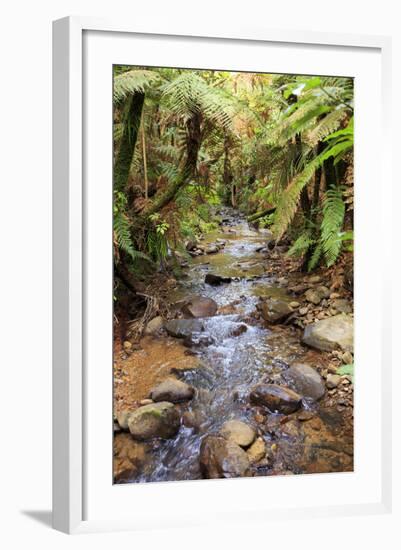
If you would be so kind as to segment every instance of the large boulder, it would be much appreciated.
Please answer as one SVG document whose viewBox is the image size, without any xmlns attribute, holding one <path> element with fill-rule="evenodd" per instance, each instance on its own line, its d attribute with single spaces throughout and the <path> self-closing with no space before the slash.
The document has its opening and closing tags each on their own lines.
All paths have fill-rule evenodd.
<svg viewBox="0 0 401 550">
<path fill-rule="evenodd" d="M 271 324 L 275 324 L 286 320 L 293 311 L 287 302 L 283 300 L 274 298 L 269 298 L 261 303 L 259 307 L 264 320 Z"/>
<path fill-rule="evenodd" d="M 167 401 L 173 403 L 177 403 L 192 399 L 194 392 L 194 388 L 182 381 L 172 378 L 168 378 L 152 389 L 150 393 L 150 397 L 154 402 Z"/>
<path fill-rule="evenodd" d="M 305 328 L 302 340 L 304 343 L 314 348 L 325 351 L 330 351 L 340 348 L 345 351 L 353 352 L 353 318 L 345 314 L 340 314 L 314 323 L 309 325 Z"/>
<path fill-rule="evenodd" d="M 113 446 L 113 452 L 114 456 L 113 461 L 113 472 L 115 482 L 119 482 L 128 481 L 137 475 L 146 460 L 146 444 L 135 441 L 128 433 L 119 433 L 114 435 Z"/>
<path fill-rule="evenodd" d="M 292 385 L 298 393 L 315 401 L 323 397 L 325 390 L 325 385 L 323 380 L 319 373 L 312 367 L 306 364 L 293 364 L 284 374 L 284 376 L 287 381 L 292 383 Z"/>
<path fill-rule="evenodd" d="M 249 425 L 244 422 L 237 420 L 231 420 L 224 423 L 220 431 L 220 434 L 227 439 L 231 440 L 238 445 L 242 447 L 247 447 L 251 445 L 255 438 L 255 432 Z"/>
<path fill-rule="evenodd" d="M 205 275 L 205 283 L 215 286 L 217 286 L 224 283 L 228 283 L 232 282 L 230 277 L 225 277 L 209 273 Z"/>
<path fill-rule="evenodd" d="M 174 337 L 181 338 L 186 338 L 190 337 L 194 333 L 199 333 L 204 331 L 204 325 L 202 321 L 198 319 L 175 319 L 169 321 L 165 323 L 164 327 L 169 335 Z"/>
<path fill-rule="evenodd" d="M 284 414 L 291 414 L 300 408 L 302 401 L 302 396 L 289 388 L 273 384 L 259 384 L 254 386 L 250 394 L 250 400 L 253 404 L 265 406 L 272 412 L 278 412 Z"/>
<path fill-rule="evenodd" d="M 180 428 L 180 416 L 177 410 L 172 403 L 166 402 L 160 402 L 143 406 L 134 411 L 128 418 L 128 428 L 134 439 L 142 441 L 154 438 L 160 438 L 167 439 L 175 436 Z"/>
<path fill-rule="evenodd" d="M 183 306 L 182 310 L 184 314 L 190 317 L 198 318 L 205 317 L 210 317 L 215 315 L 217 311 L 218 307 L 217 303 L 213 299 L 205 297 L 199 296 L 195 296 Z"/>
<path fill-rule="evenodd" d="M 210 479 L 240 477 L 246 476 L 250 463 L 246 452 L 238 445 L 233 441 L 217 435 L 208 435 L 202 441 L 200 448 L 200 468 L 203 476 Z"/>
</svg>

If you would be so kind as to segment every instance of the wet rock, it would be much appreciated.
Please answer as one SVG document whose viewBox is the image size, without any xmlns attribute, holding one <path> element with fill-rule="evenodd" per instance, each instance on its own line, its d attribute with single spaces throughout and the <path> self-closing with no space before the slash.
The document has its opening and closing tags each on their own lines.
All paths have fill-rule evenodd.
<svg viewBox="0 0 401 550">
<path fill-rule="evenodd" d="M 251 464 L 254 464 L 258 462 L 264 458 L 266 454 L 266 446 L 264 440 L 260 437 L 258 437 L 250 447 L 247 451 L 248 458 Z"/>
<path fill-rule="evenodd" d="M 197 242 L 195 240 L 191 240 L 186 243 L 186 250 L 189 251 L 193 251 L 196 247 L 197 249 Z"/>
<path fill-rule="evenodd" d="M 224 283 L 228 283 L 232 282 L 230 277 L 224 277 L 217 275 L 209 273 L 205 275 L 205 283 L 216 286 Z"/>
<path fill-rule="evenodd" d="M 293 301 L 289 303 L 290 307 L 294 309 L 299 308 L 300 304 L 300 303 L 296 301 Z"/>
<path fill-rule="evenodd" d="M 203 322 L 198 319 L 175 319 L 169 321 L 165 323 L 164 327 L 169 335 L 174 337 L 181 338 L 186 338 L 190 336 L 195 332 L 198 333 L 204 331 L 204 326 Z"/>
<path fill-rule="evenodd" d="M 202 441 L 200 448 L 200 468 L 203 476 L 210 479 L 239 477 L 243 477 L 247 474 L 249 467 L 249 459 L 247 453 L 238 445 L 232 441 L 228 440 L 221 436 L 215 435 L 208 435 Z"/>
<path fill-rule="evenodd" d="M 188 302 L 183 306 L 182 310 L 184 314 L 195 318 L 215 316 L 218 306 L 214 300 L 210 298 L 199 296 L 194 297 Z"/>
<path fill-rule="evenodd" d="M 131 414 L 132 414 L 133 410 L 124 409 L 117 414 L 117 420 L 118 424 L 122 430 L 128 430 L 128 419 Z"/>
<path fill-rule="evenodd" d="M 230 332 L 230 336 L 234 336 L 235 337 L 239 336 L 245 332 L 247 331 L 247 326 L 244 324 L 237 324 L 239 325 L 235 325 Z"/>
<path fill-rule="evenodd" d="M 128 428 L 135 440 L 146 440 L 158 437 L 165 439 L 173 437 L 177 434 L 180 426 L 180 417 L 178 412 L 172 403 L 168 402 L 159 402 L 141 407 L 134 411 L 128 418 Z"/>
<path fill-rule="evenodd" d="M 346 313 L 351 313 L 352 311 L 352 307 L 349 301 L 345 299 L 337 299 L 333 301 L 332 306 L 337 312 Z"/>
<path fill-rule="evenodd" d="M 173 403 L 177 403 L 189 400 L 194 396 L 194 388 L 186 383 L 174 378 L 168 378 L 151 390 L 150 395 L 151 399 L 155 402 L 166 401 Z"/>
<path fill-rule="evenodd" d="M 311 324 L 306 327 L 302 339 L 303 343 L 320 350 L 329 351 L 340 348 L 344 351 L 348 351 L 353 352 L 353 318 L 344 314 L 340 314 Z"/>
<path fill-rule="evenodd" d="M 316 305 L 320 304 L 320 303 L 324 298 L 328 298 L 330 294 L 330 292 L 328 288 L 323 286 L 320 286 L 315 289 L 311 289 L 307 290 L 305 294 L 305 298 L 307 301 L 312 303 Z"/>
<path fill-rule="evenodd" d="M 115 481 L 118 482 L 127 481 L 133 478 L 139 471 L 145 462 L 146 458 L 146 444 L 135 441 L 129 434 L 123 433 L 115 434 L 113 442 L 113 472 Z"/>
<path fill-rule="evenodd" d="M 292 313 L 292 309 L 286 301 L 278 299 L 273 298 L 269 298 L 260 305 L 260 308 L 263 319 L 269 323 L 274 324 L 279 323 L 285 320 Z"/>
<path fill-rule="evenodd" d="M 284 376 L 287 381 L 291 382 L 295 389 L 298 393 L 315 401 L 323 397 L 325 390 L 324 381 L 318 372 L 310 366 L 306 364 L 293 364 L 284 374 Z"/>
<path fill-rule="evenodd" d="M 205 253 L 208 254 L 213 254 L 219 252 L 219 250 L 220 250 L 218 246 L 214 244 L 210 244 L 205 250 Z"/>
<path fill-rule="evenodd" d="M 234 442 L 238 445 L 242 447 L 247 447 L 252 444 L 255 438 L 255 432 L 249 425 L 244 422 L 237 420 L 231 420 L 224 423 L 219 433 L 224 437 Z"/>
<path fill-rule="evenodd" d="M 302 400 L 302 396 L 290 389 L 286 387 L 273 384 L 257 384 L 252 390 L 250 394 L 250 399 L 251 403 L 267 407 L 272 412 L 278 412 L 284 414 L 291 414 L 300 408 Z"/>
<path fill-rule="evenodd" d="M 152 319 L 147 325 L 145 329 L 145 334 L 148 335 L 154 334 L 158 332 L 162 327 L 164 323 L 164 321 L 162 317 L 161 316 L 157 316 Z"/>
<path fill-rule="evenodd" d="M 332 389 L 336 388 L 339 384 L 341 380 L 341 378 L 339 375 L 335 374 L 328 374 L 326 381 L 326 386 L 327 384 L 328 389 Z"/>
<path fill-rule="evenodd" d="M 352 354 L 348 351 L 344 353 L 343 353 L 341 357 L 342 362 L 345 364 L 352 364 L 353 362 L 353 358 Z"/>
</svg>

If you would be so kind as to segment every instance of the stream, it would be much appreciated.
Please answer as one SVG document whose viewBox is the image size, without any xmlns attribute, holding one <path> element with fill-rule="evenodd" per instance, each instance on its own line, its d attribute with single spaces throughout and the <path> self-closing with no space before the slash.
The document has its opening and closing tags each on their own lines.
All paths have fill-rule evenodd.
<svg viewBox="0 0 401 550">
<path fill-rule="evenodd" d="M 284 287 L 280 287 L 276 280 L 265 274 L 265 259 L 261 248 L 267 245 L 268 231 L 252 229 L 238 212 L 226 208 L 223 212 L 223 224 L 202 241 L 203 246 L 222 238 L 226 245 L 216 253 L 194 257 L 184 271 L 178 287 L 171 291 L 170 302 L 179 302 L 194 295 L 212 298 L 220 308 L 226 307 L 228 313 L 204 318 L 205 329 L 199 342 L 191 347 L 191 352 L 199 358 L 202 367 L 177 372 L 178 377 L 196 388 L 194 399 L 180 406 L 181 414 L 192 422 L 183 422 L 177 435 L 171 439 L 151 442 L 146 464 L 131 482 L 141 482 L 200 479 L 199 453 L 202 439 L 209 434 L 217 434 L 224 422 L 235 419 L 242 420 L 253 427 L 266 444 L 268 458 L 252 470 L 252 475 L 270 475 L 351 470 L 352 463 L 352 432 L 337 409 L 325 407 L 324 401 L 318 405 L 304 400 L 301 416 L 283 420 L 283 415 L 265 413 L 249 403 L 249 394 L 252 387 L 259 382 L 280 383 L 282 374 L 293 361 L 301 360 L 307 351 L 300 343 L 300 331 L 290 327 L 275 327 L 271 329 L 253 315 L 260 297 L 276 296 L 291 301 Z M 207 273 L 233 278 L 230 283 L 213 286 L 204 282 Z"/>
</svg>

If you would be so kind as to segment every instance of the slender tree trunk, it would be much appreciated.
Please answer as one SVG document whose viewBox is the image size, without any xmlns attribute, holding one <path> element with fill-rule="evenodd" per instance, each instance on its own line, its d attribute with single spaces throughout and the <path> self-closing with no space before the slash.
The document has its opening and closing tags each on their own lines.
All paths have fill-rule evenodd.
<svg viewBox="0 0 401 550">
<path fill-rule="evenodd" d="M 146 201 L 148 198 L 148 178 L 147 165 L 146 144 L 145 136 L 144 119 L 144 113 L 142 113 L 141 132 L 142 144 L 143 162 L 144 176 L 145 194 L 144 192 Z"/>
<path fill-rule="evenodd" d="M 145 94 L 137 92 L 129 99 L 128 110 L 124 124 L 124 128 L 120 146 L 114 165 L 114 183 L 115 189 L 120 190 L 124 189 L 128 179 L 131 165 L 139 130 Z"/>
</svg>

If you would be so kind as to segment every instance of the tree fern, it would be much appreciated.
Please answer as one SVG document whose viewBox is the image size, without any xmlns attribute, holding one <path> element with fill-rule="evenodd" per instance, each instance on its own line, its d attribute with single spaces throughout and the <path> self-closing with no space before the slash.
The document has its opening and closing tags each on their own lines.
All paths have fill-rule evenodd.
<svg viewBox="0 0 401 550">
<path fill-rule="evenodd" d="M 328 267 L 334 264 L 340 252 L 342 244 L 341 233 L 344 221 L 345 209 L 345 204 L 342 197 L 342 193 L 340 188 L 332 188 L 327 191 L 323 204 L 323 216 L 321 224 L 321 239 L 322 251 Z"/>
<path fill-rule="evenodd" d="M 113 97 L 115 103 L 119 103 L 124 100 L 127 96 L 136 92 L 140 92 L 144 93 L 149 86 L 160 79 L 160 74 L 150 70 L 135 69 L 120 74 L 114 77 L 114 82 Z"/>
</svg>

